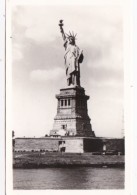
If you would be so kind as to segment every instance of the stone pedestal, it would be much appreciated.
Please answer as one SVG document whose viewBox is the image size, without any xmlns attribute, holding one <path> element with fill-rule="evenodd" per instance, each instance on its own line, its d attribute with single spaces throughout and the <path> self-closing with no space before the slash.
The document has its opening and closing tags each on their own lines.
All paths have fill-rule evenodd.
<svg viewBox="0 0 137 195">
<path fill-rule="evenodd" d="M 90 119 L 88 115 L 87 102 L 87 101 L 89 98 L 89 96 L 85 95 L 85 91 L 84 88 L 75 86 L 77 87 L 69 87 L 61 89 L 60 90 L 60 94 L 56 95 L 56 97 L 58 101 L 57 110 L 57 114 L 54 120 L 53 130 L 50 131 L 50 135 L 56 135 L 60 134 L 66 136 L 87 136 L 94 137 L 95 135 L 93 130 L 92 132 L 92 127 L 90 123 Z"/>
</svg>

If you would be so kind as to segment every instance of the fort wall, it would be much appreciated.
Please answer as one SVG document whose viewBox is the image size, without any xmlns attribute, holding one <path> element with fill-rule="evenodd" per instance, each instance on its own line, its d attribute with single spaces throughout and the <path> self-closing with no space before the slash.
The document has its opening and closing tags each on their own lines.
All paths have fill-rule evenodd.
<svg viewBox="0 0 137 195">
<path fill-rule="evenodd" d="M 29 152 L 36 151 L 58 152 L 75 153 L 94 152 L 119 152 L 122 154 L 124 154 L 124 139 L 118 139 L 110 138 L 112 139 L 106 138 L 95 138 L 77 137 L 73 136 L 75 137 L 67 137 L 53 138 L 49 137 L 41 138 L 16 138 L 15 141 L 14 151 L 16 152 L 21 151 L 31 151 Z"/>
</svg>

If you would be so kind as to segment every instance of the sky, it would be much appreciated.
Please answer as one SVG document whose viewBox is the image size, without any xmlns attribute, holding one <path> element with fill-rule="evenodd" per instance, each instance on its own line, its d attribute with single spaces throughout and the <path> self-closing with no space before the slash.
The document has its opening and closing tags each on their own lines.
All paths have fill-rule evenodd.
<svg viewBox="0 0 137 195">
<path fill-rule="evenodd" d="M 77 35 L 76 45 L 83 50 L 84 58 L 83 62 L 80 66 L 81 70 L 81 86 L 85 88 L 86 95 L 90 96 L 88 103 L 88 113 L 91 119 L 92 128 L 95 132 L 96 136 L 109 137 L 123 137 L 123 94 L 124 80 L 123 57 L 123 16 L 121 6 L 75 6 L 77 5 L 69 6 L 54 6 L 39 6 L 25 5 L 23 6 L 15 6 L 12 11 L 12 105 L 12 128 L 15 132 L 15 137 L 40 137 L 50 133 L 49 132 L 53 127 L 54 118 L 57 112 L 57 100 L 54 95 L 59 94 L 60 89 L 67 86 L 64 63 L 64 51 L 63 42 L 58 24 L 60 19 L 64 19 L 64 30 L 67 34 L 70 31 L 74 31 Z"/>
</svg>

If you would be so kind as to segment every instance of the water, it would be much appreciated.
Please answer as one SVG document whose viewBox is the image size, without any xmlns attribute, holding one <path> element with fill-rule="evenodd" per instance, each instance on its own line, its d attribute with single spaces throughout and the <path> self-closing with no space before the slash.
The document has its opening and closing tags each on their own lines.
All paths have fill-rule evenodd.
<svg viewBox="0 0 137 195">
<path fill-rule="evenodd" d="M 14 189 L 24 189 L 28 190 L 35 189 L 123 189 L 124 187 L 124 169 L 120 168 L 97 168 L 84 167 L 80 168 L 57 168 L 35 169 L 14 169 L 13 173 Z"/>
</svg>

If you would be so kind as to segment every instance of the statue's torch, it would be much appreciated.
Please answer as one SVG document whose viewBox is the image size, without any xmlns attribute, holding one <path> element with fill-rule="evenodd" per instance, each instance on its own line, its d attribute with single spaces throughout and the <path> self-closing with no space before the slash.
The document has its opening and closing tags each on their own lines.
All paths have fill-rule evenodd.
<svg viewBox="0 0 137 195">
<path fill-rule="evenodd" d="M 63 29 L 64 23 L 63 25 L 63 20 L 60 20 L 59 23 L 60 29 L 62 34 L 63 31 Z"/>
</svg>

